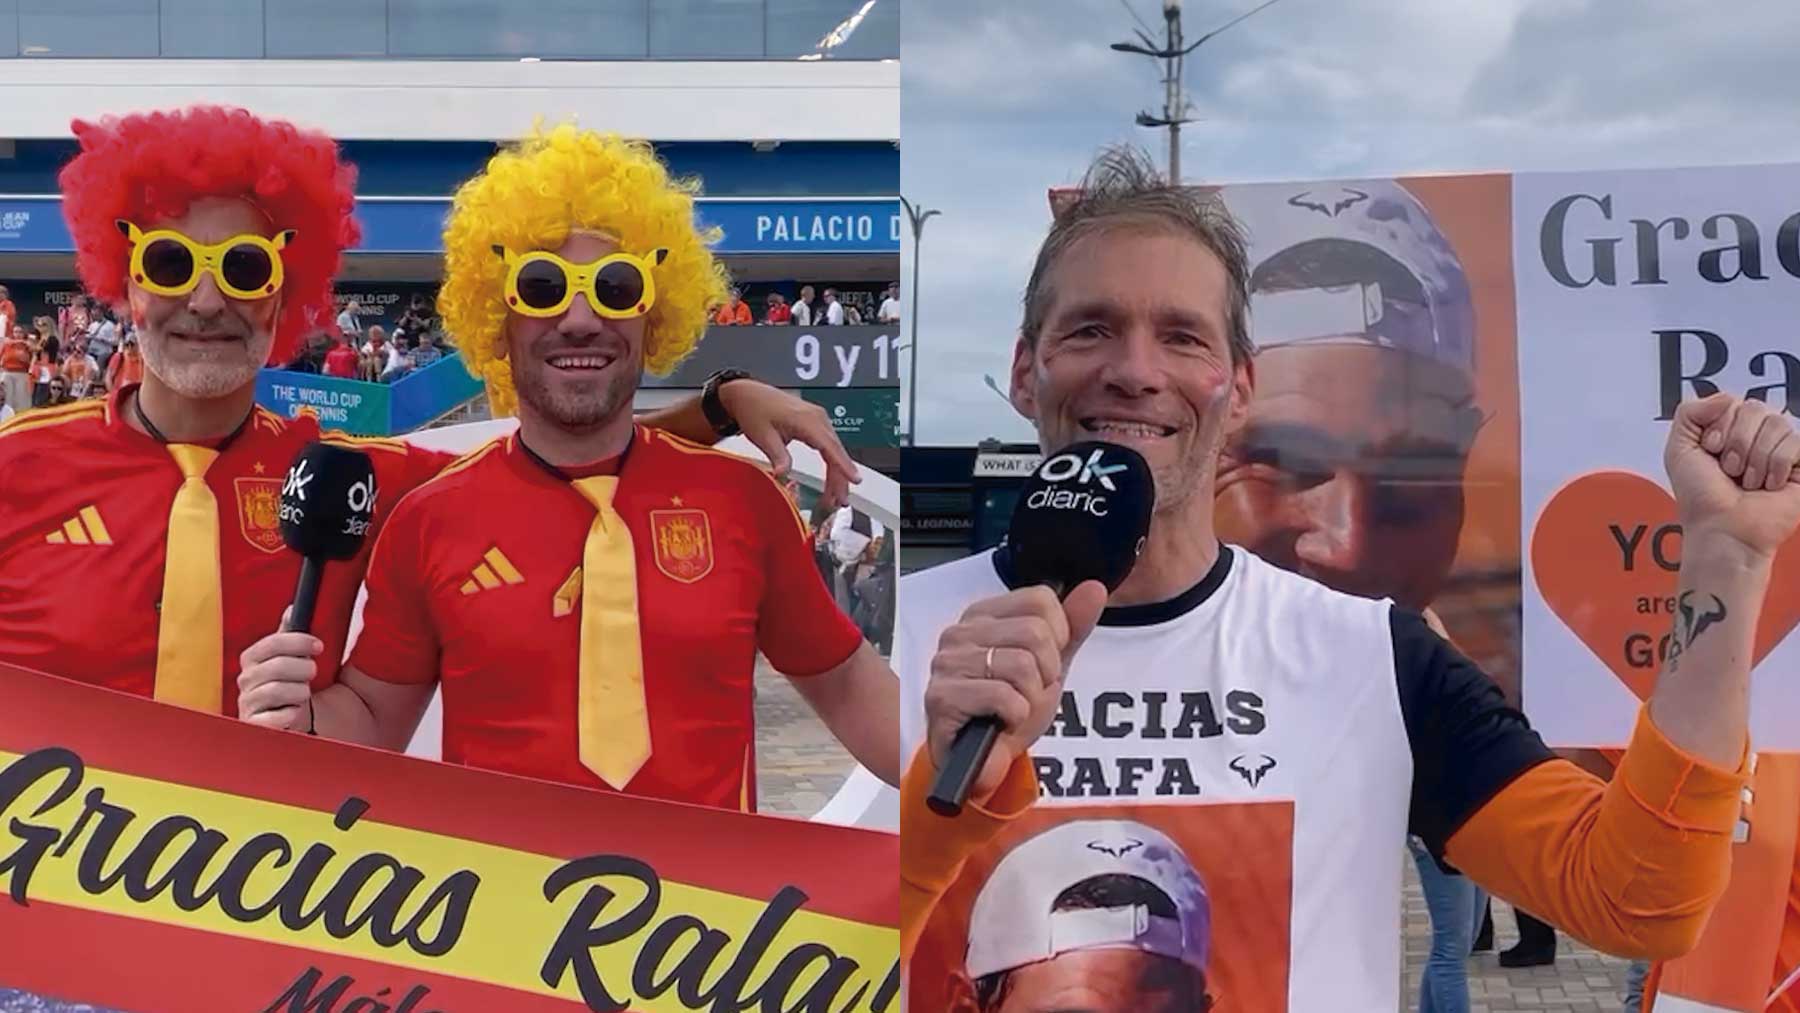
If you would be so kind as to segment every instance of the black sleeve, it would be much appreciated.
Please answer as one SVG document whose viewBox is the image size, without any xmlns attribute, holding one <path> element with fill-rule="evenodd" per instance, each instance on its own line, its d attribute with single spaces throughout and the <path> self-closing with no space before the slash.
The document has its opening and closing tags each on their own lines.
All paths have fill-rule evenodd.
<svg viewBox="0 0 1800 1013">
<path fill-rule="evenodd" d="M 1520 711 L 1509 706 L 1497 684 L 1428 626 L 1419 612 L 1394 607 L 1389 612 L 1400 704 L 1414 762 L 1409 827 L 1441 861 L 1445 844 L 1476 811 L 1527 770 L 1554 757 Z"/>
</svg>

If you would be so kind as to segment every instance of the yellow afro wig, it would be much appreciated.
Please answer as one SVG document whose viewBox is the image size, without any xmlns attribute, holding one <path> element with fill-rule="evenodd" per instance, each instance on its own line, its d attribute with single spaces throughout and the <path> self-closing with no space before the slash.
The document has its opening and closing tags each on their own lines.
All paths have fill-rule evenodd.
<svg viewBox="0 0 1800 1013">
<path fill-rule="evenodd" d="M 642 255 L 660 247 L 670 251 L 655 272 L 657 300 L 646 320 L 644 367 L 659 376 L 672 371 L 703 337 L 711 311 L 726 301 L 729 279 L 707 246 L 720 235 L 716 229 L 703 234 L 695 226 L 694 202 L 698 181 L 674 179 L 649 144 L 562 124 L 546 130 L 539 124 L 531 136 L 493 156 L 484 171 L 458 188 L 444 231 L 445 275 L 437 303 L 446 329 L 472 374 L 485 380 L 495 416 L 516 414 L 517 401 L 507 354 L 503 292 L 507 266 L 492 248 L 497 243 L 517 252 L 558 248 L 575 229 L 599 230 L 618 238 L 622 249 Z"/>
</svg>

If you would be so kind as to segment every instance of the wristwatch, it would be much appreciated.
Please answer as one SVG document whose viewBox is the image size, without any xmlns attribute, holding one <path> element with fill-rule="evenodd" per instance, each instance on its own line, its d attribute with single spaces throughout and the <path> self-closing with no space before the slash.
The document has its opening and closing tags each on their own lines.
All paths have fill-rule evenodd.
<svg viewBox="0 0 1800 1013">
<path fill-rule="evenodd" d="M 754 379 L 751 373 L 738 369 L 728 368 L 717 371 L 705 381 L 702 392 L 701 404 L 704 415 L 716 434 L 721 439 L 736 435 L 742 430 L 723 405 L 718 392 L 725 384 L 735 380 Z"/>
</svg>

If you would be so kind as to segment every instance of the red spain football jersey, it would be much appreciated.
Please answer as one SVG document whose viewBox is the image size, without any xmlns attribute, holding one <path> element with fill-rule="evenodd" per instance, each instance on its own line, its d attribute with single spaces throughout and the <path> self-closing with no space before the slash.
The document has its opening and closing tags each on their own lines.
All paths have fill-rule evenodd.
<svg viewBox="0 0 1800 1013">
<path fill-rule="evenodd" d="M 577 702 L 580 653 L 580 566 L 596 509 L 577 490 L 530 456 L 515 434 L 474 451 L 400 502 L 377 544 L 353 666 L 375 679 L 416 684 L 442 679 L 445 760 L 483 768 L 610 791 L 579 759 Z M 759 648 L 777 669 L 796 678 L 822 673 L 844 662 L 861 644 L 860 632 L 834 604 L 812 560 L 805 527 L 786 495 L 765 471 L 742 460 L 639 425 L 621 463 L 614 503 L 632 537 L 652 756 L 625 788 L 629 794 L 754 812 L 753 660 Z"/>
<path fill-rule="evenodd" d="M 168 516 L 183 475 L 164 445 L 127 425 L 120 409 L 129 386 L 98 400 L 20 414 L 0 429 L 0 661 L 143 696 L 153 695 Z M 285 419 L 259 406 L 209 467 L 205 479 L 218 504 L 224 639 L 223 713 L 236 716 L 238 658 L 247 647 L 275 630 L 296 589 L 301 558 L 283 545 L 277 511 L 284 476 L 295 455 L 322 434 L 313 416 Z M 326 564 L 312 632 L 325 642 L 316 687 L 334 682 L 360 584 L 372 549 L 373 537 L 356 559 Z M 330 432 L 323 438 L 367 451 L 377 471 L 377 526 L 404 494 L 441 469 L 452 457 L 392 440 L 360 440 Z"/>
</svg>

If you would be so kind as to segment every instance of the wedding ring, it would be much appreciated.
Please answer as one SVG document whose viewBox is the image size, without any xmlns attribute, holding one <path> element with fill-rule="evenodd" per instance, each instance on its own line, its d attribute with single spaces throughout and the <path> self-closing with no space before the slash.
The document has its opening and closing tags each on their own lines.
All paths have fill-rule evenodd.
<svg viewBox="0 0 1800 1013">
<path fill-rule="evenodd" d="M 994 674 L 992 664 L 995 652 L 997 648 L 991 645 L 986 652 L 984 666 L 984 678 L 993 678 Z"/>
</svg>

